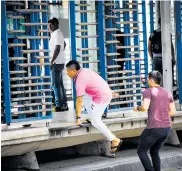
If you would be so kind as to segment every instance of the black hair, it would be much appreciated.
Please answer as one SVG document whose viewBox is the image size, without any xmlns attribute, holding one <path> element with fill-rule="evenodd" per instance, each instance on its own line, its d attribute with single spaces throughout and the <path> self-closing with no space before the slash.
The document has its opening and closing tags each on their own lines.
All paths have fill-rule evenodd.
<svg viewBox="0 0 182 171">
<path fill-rule="evenodd" d="M 154 80 L 156 84 L 160 85 L 162 78 L 162 76 L 160 72 L 156 71 L 151 71 L 148 75 L 149 79 L 153 79 Z"/>
<path fill-rule="evenodd" d="M 161 18 L 158 19 L 158 24 L 161 25 Z"/>
<path fill-rule="evenodd" d="M 53 18 L 49 20 L 48 23 L 51 23 L 53 25 L 59 25 L 59 22 L 57 18 Z"/>
<path fill-rule="evenodd" d="M 72 68 L 78 71 L 79 70 L 81 69 L 79 62 L 75 60 L 73 60 L 69 61 L 66 65 L 67 68 Z"/>
</svg>

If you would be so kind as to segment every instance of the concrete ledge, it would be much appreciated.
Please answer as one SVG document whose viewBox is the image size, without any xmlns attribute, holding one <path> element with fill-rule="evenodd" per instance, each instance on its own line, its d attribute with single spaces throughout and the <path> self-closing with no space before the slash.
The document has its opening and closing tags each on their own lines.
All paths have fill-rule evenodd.
<svg viewBox="0 0 182 171">
<path fill-rule="evenodd" d="M 38 127 L 38 125 L 28 128 L 24 128 L 12 130 L 2 131 L 1 134 L 2 139 L 1 142 L 2 156 L 19 155 L 29 152 L 29 150 L 34 151 L 38 151 L 50 149 L 66 147 L 85 143 L 104 139 L 104 136 L 100 134 L 100 132 L 89 124 L 84 124 L 81 126 L 77 126 L 73 123 L 62 123 L 56 122 L 58 123 L 50 123 L 50 127 Z M 126 138 L 140 136 L 141 132 L 146 126 L 147 122 L 147 118 L 143 116 L 144 117 L 137 117 L 119 118 L 105 119 L 103 120 L 107 125 L 110 130 L 117 136 L 122 139 L 122 138 Z M 182 130 L 182 114 L 178 114 L 172 118 L 173 125 L 173 129 Z"/>
</svg>

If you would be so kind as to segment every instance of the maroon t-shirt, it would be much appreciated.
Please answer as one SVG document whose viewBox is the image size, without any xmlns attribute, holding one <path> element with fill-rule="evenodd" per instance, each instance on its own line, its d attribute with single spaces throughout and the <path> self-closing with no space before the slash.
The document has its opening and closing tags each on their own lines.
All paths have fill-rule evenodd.
<svg viewBox="0 0 182 171">
<path fill-rule="evenodd" d="M 148 111 L 148 121 L 147 128 L 166 128 L 171 127 L 171 121 L 169 113 L 169 104 L 174 102 L 172 95 L 168 91 L 161 87 L 152 87 L 154 88 L 149 88 L 145 89 L 143 93 L 144 99 L 149 99 L 151 100 L 150 105 Z"/>
</svg>

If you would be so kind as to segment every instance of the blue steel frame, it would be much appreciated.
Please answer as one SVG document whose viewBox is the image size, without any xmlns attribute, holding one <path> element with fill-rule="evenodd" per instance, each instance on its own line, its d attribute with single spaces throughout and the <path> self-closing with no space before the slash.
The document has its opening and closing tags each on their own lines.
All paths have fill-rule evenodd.
<svg viewBox="0 0 182 171">
<path fill-rule="evenodd" d="M 105 61 L 106 57 L 105 51 L 104 38 L 105 33 L 104 29 L 105 31 L 104 12 L 104 1 L 98 1 L 98 22 L 99 36 L 98 40 L 99 42 L 99 46 L 100 62 L 100 68 L 101 76 L 105 81 L 106 79 L 106 59 Z"/>
<path fill-rule="evenodd" d="M 30 46 L 32 50 L 36 50 L 36 45 L 38 40 L 33 39 L 31 40 L 30 41 Z M 36 23 L 36 12 L 34 13 L 30 13 L 30 22 L 32 23 Z M 37 57 L 37 53 L 35 52 L 34 52 L 30 54 L 31 62 L 32 63 L 36 63 L 37 61 L 35 57 L 36 55 Z M 32 76 L 37 76 L 37 66 L 32 66 L 34 67 L 31 67 L 32 72 Z M 36 36 L 36 26 L 31 26 L 31 36 Z M 30 2 L 28 3 L 31 3 L 30 8 L 30 9 L 34 9 L 34 5 Z M 34 88 L 32 89 L 38 90 L 38 86 L 35 86 L 31 88 Z M 38 83 L 38 80 L 34 79 L 36 80 L 32 80 L 33 83 Z M 38 106 L 34 106 L 36 107 L 33 107 L 33 109 L 38 110 Z M 38 95 L 38 93 L 34 93 L 36 94 L 37 97 Z M 38 100 L 34 100 L 37 102 L 38 102 Z M 37 114 L 36 115 L 37 117 Z"/>
<path fill-rule="evenodd" d="M 142 0 L 142 19 L 143 25 L 142 23 L 143 29 L 143 41 L 144 55 L 144 59 L 145 69 L 144 67 L 145 75 L 145 79 L 147 79 L 148 73 L 149 72 L 148 69 L 148 56 L 147 41 L 147 35 L 146 20 L 146 1 L 144 0 Z"/>
<path fill-rule="evenodd" d="M 36 12 L 34 13 L 35 17 L 35 23 L 39 23 L 40 18 L 39 13 L 40 12 Z M 41 71 L 40 66 L 36 66 L 37 73 L 36 74 L 37 76 L 41 76 Z M 40 41 L 38 38 L 36 41 L 36 46 L 35 44 L 36 49 L 39 49 Z M 40 6 L 38 5 L 34 5 L 34 9 L 40 9 Z M 35 26 L 35 30 L 41 29 L 40 28 L 40 26 Z M 36 116 L 41 117 L 41 112 L 40 112 L 36 114 Z M 41 85 L 36 87 L 38 88 L 36 89 L 40 89 L 38 90 L 42 89 L 42 86 Z M 39 79 L 38 78 L 37 83 L 41 83 L 41 79 Z M 38 92 L 37 95 L 40 96 L 43 94 L 40 92 Z M 37 107 L 39 108 L 37 109 L 42 109 L 42 105 L 41 105 Z M 38 31 L 36 31 L 35 34 L 35 36 L 38 36 Z M 39 61 L 40 60 L 36 59 L 36 63 L 39 63 Z M 40 53 L 36 53 L 36 56 L 40 55 L 38 54 Z M 38 2 L 37 0 L 34 2 Z M 40 100 L 41 99 L 37 100 L 40 101 Z"/>
<path fill-rule="evenodd" d="M 71 44 L 71 56 L 73 60 L 76 60 L 76 30 L 75 23 L 76 25 L 76 20 L 75 15 L 76 17 L 75 5 L 75 1 L 70 1 L 69 4 L 69 14 L 70 18 L 69 16 L 70 20 L 70 36 L 71 40 L 70 38 Z M 76 92 L 75 85 L 73 82 L 73 96 L 74 106 L 74 110 L 76 107 Z"/>
<path fill-rule="evenodd" d="M 130 21 L 129 11 L 125 12 L 124 11 L 123 17 L 123 21 L 128 22 L 126 21 Z M 132 70 L 132 64 L 131 59 L 130 61 L 126 61 L 125 64 L 126 71 L 127 70 Z M 130 30 L 127 28 L 130 27 L 130 24 L 124 24 L 124 33 L 126 34 L 130 34 Z M 130 36 L 126 36 L 128 37 L 125 37 L 124 45 L 126 46 L 130 46 L 131 42 L 130 44 Z M 126 48 L 125 51 L 125 58 L 130 58 L 130 56 L 128 52 L 132 51 L 131 50 L 130 48 Z M 129 3 L 129 1 L 127 0 L 122 1 L 123 3 L 123 7 L 124 9 L 128 9 L 128 7 L 127 3 Z M 133 106 L 130 102 L 128 105 L 128 107 L 132 107 Z M 127 85 L 127 88 L 132 88 L 132 85 Z M 132 79 L 128 79 L 127 82 L 132 82 Z M 129 76 L 132 76 L 132 73 L 129 73 Z M 131 99 L 130 97 L 129 99 Z"/>
<path fill-rule="evenodd" d="M 114 65 L 117 63 L 112 59 L 116 59 L 118 57 L 116 56 L 108 56 L 106 57 L 107 62 L 105 63 L 105 67 L 107 71 L 107 65 Z M 114 23 L 112 18 L 107 18 L 105 22 L 106 28 L 116 28 L 116 24 Z M 113 34 L 116 34 L 116 31 L 110 31 L 108 32 L 107 32 L 106 36 L 106 40 L 108 41 L 115 40 Z M 114 45 L 115 44 L 108 44 L 107 47 L 107 53 L 116 53 L 116 49 Z M 106 15 L 108 15 L 113 16 L 114 14 L 115 13 L 111 11 L 114 9 L 113 6 L 107 6 L 107 11 L 105 8 L 105 12 L 103 10 L 103 13 L 106 13 Z M 119 106 L 117 105 L 113 106 L 111 106 L 110 109 L 115 109 Z M 112 0 L 110 1 L 105 2 L 107 1 L 104 2 L 106 3 L 114 3 L 114 1 Z M 110 76 L 112 77 L 117 76 L 117 74 L 113 75 Z M 119 100 L 115 99 L 113 100 L 111 100 L 115 102 Z M 115 71 L 114 67 L 113 69 L 109 69 L 112 71 Z M 113 83 L 116 81 L 110 81 Z M 117 1 L 116 5 L 118 3 Z M 103 20 L 105 18 L 104 16 Z"/>
<path fill-rule="evenodd" d="M 82 46 L 82 48 L 88 48 L 88 38 L 81 38 Z M 82 12 L 80 16 L 81 18 L 81 23 L 83 22 L 87 22 L 87 14 L 88 13 L 84 12 L 83 13 Z M 81 32 L 81 35 L 84 36 L 88 36 L 88 26 L 86 24 L 85 26 L 81 26 L 81 29 L 87 30 L 86 32 Z M 80 6 L 80 10 L 87 10 L 87 6 Z M 84 66 L 82 67 L 86 68 L 89 68 L 89 64 L 87 63 L 82 65 Z M 80 0 L 81 5 L 82 4 L 86 4 L 86 1 L 84 0 Z M 89 58 L 88 57 L 84 57 L 83 60 L 84 61 L 88 61 Z M 84 56 L 86 54 L 88 54 L 88 50 L 84 51 L 83 52 Z"/>
<path fill-rule="evenodd" d="M 149 11 L 150 17 L 150 35 L 154 30 L 154 13 L 153 8 L 154 10 L 153 3 L 154 5 L 153 0 L 150 0 L 149 4 L 149 8 L 150 12 Z"/>
<path fill-rule="evenodd" d="M 116 22 L 120 22 L 120 17 L 121 19 L 120 14 L 121 16 L 120 12 L 115 14 L 117 15 L 115 16 L 119 17 L 115 19 Z M 116 6 L 116 7 L 120 9 L 120 0 L 115 0 Z M 117 27 L 120 31 L 121 28 L 121 25 L 119 24 L 118 23 Z"/>
<path fill-rule="evenodd" d="M 18 119 L 14 119 L 12 118 L 11 109 L 10 83 L 9 64 L 8 45 L 7 25 L 6 14 L 7 14 L 6 7 L 6 1 L 1 1 L 1 12 L 2 18 L 1 16 L 2 33 L 1 31 L 2 37 L 2 48 L 3 66 L 4 79 L 3 81 L 4 85 L 4 89 L 5 109 L 5 123 L 9 125 L 11 123 L 21 122 L 28 121 L 39 120 L 48 119 L 52 118 L 51 105 L 49 105 L 49 111 L 46 112 L 46 116 L 42 116 L 40 112 L 36 117 L 32 117 L 26 118 L 26 114 L 23 114 L 22 117 L 18 117 Z M 21 54 L 22 47 L 15 47 L 15 56 L 20 56 Z M 36 49 L 39 48 L 39 40 L 35 41 L 34 39 L 34 44 L 32 45 L 32 49 Z M 39 22 L 39 13 L 37 12 L 38 13 L 31 17 L 31 21 L 34 23 L 34 17 L 36 17 L 36 21 L 35 22 Z M 50 67 L 46 65 L 45 74 L 46 76 L 50 76 Z M 42 15 L 43 18 L 43 22 L 48 22 L 48 14 L 46 13 Z M 18 22 L 13 21 L 14 28 L 15 30 L 20 28 L 16 25 L 21 23 L 20 22 L 18 18 Z M 35 67 L 33 72 L 34 76 L 40 76 L 40 70 L 37 74 L 36 70 L 40 68 L 36 67 Z M 46 49 L 50 48 L 48 46 L 48 38 L 46 41 L 44 38 L 44 48 Z M 32 62 L 37 62 L 37 60 L 34 60 L 34 56 L 37 54 L 33 54 L 35 55 L 32 55 Z M 22 43 L 22 40 L 18 41 L 17 39 L 14 43 Z M 51 98 L 48 98 L 47 101 L 52 102 Z M 34 25 L 32 30 L 36 32 L 35 30 L 35 26 Z M 50 92 L 46 92 L 47 94 L 45 95 L 50 95 L 51 93 Z M 48 9 L 47 5 L 46 7 L 43 6 L 43 8 Z M 48 33 L 43 33 L 44 35 L 48 35 Z M 14 35 L 19 36 L 21 35 L 16 33 L 17 34 Z M 48 52 L 44 53 L 48 56 Z M 46 87 L 50 89 L 50 85 Z M 42 26 L 46 29 L 47 29 L 46 26 Z M 19 67 L 16 67 L 17 70 L 19 70 Z M 50 82 L 50 79 L 48 79 L 47 82 Z M 20 15 L 17 12 L 16 15 Z M 46 62 L 49 62 L 48 58 Z M 20 77 L 20 74 L 16 76 Z M 32 5 L 32 9 L 34 8 Z M 34 33 L 32 33 L 33 37 Z M 19 62 L 22 63 L 22 61 Z"/>
<path fill-rule="evenodd" d="M 2 47 L 3 65 L 4 81 L 3 80 L 4 88 L 4 93 L 5 111 L 5 120 L 6 124 L 10 124 L 12 119 L 11 114 L 11 106 L 10 89 L 10 82 L 9 67 L 9 63 L 8 46 L 8 38 L 7 31 L 6 8 L 6 1 L 1 1 L 1 25 L 2 29 L 1 31 Z"/>
<path fill-rule="evenodd" d="M 136 75 L 140 75 L 141 71 L 140 73 L 140 60 L 135 60 L 135 73 Z M 139 39 L 139 35 L 135 36 L 134 37 L 134 45 L 138 45 L 137 46 L 140 44 Z M 138 11 L 135 12 L 134 10 L 133 14 L 133 21 L 138 21 Z M 131 2 L 136 4 L 137 4 L 137 5 L 133 5 L 132 7 L 134 7 L 132 8 L 138 10 L 138 3 L 139 2 L 134 0 Z M 134 48 L 135 53 L 136 52 L 140 52 L 140 48 Z M 139 30 L 137 29 L 133 31 L 134 33 L 139 34 Z M 135 54 L 134 56 L 135 58 L 139 58 L 140 56 L 139 54 Z M 136 84 L 136 88 L 140 88 L 141 86 L 141 84 Z M 138 23 L 132 25 L 135 27 L 139 27 Z M 142 92 L 140 91 L 142 90 L 137 90 L 136 92 L 137 94 Z M 140 80 L 140 78 L 136 78 L 136 81 L 139 82 Z M 141 96 L 137 96 L 137 99 L 141 99 Z M 141 102 L 137 102 L 137 105 L 141 105 Z"/>
<path fill-rule="evenodd" d="M 176 23 L 176 33 L 177 39 L 176 37 L 177 43 L 177 63 L 178 79 L 179 95 L 179 103 L 182 104 L 182 76 L 179 75 L 182 75 L 182 2 L 178 1 L 175 1 L 175 7 Z"/>
<path fill-rule="evenodd" d="M 113 26 L 114 24 L 112 20 L 112 18 L 108 18 L 110 19 L 107 19 L 105 23 L 107 29 L 108 28 L 114 28 Z M 112 57 L 107 57 L 107 61 L 106 65 L 113 65 L 114 61 L 112 60 L 116 57 L 114 56 L 110 56 Z M 115 53 L 114 45 L 113 44 L 109 44 L 107 49 L 108 51 L 108 53 Z M 112 31 L 108 32 L 109 37 L 108 35 L 107 40 L 114 40 L 112 34 L 115 34 L 115 31 Z M 108 10 L 106 10 L 106 15 L 112 15 L 112 7 L 110 6 L 108 6 Z M 108 3 L 113 3 L 113 1 L 108 1 Z M 102 19 L 103 20 L 105 17 Z"/>
<path fill-rule="evenodd" d="M 44 12 L 42 12 L 42 22 L 44 23 L 48 23 L 48 13 Z M 48 65 L 46 65 L 44 66 L 45 70 L 45 76 L 50 76 L 50 66 Z M 49 49 L 49 41 L 48 39 L 44 39 L 43 41 L 44 47 L 44 49 Z M 52 118 L 52 113 L 53 112 L 49 111 L 47 112 L 48 118 Z M 43 11 L 44 10 L 48 10 L 49 9 L 48 6 L 42 6 Z M 49 96 L 53 94 L 50 92 L 45 92 L 45 95 Z M 49 36 L 48 32 L 43 32 L 43 36 Z M 51 89 L 51 86 L 47 85 L 45 86 L 43 86 L 47 89 Z M 44 63 L 49 63 L 49 59 L 44 59 Z M 51 79 L 44 79 L 45 82 L 51 82 Z M 49 52 L 44 52 L 45 57 L 46 56 L 49 56 Z M 52 105 L 48 105 L 47 107 L 48 109 L 52 109 Z M 52 102 L 52 99 L 47 99 L 46 98 L 47 102 Z M 44 28 L 46 31 L 47 27 L 48 26 L 43 26 L 43 30 Z M 50 1 L 48 0 L 44 1 L 47 3 Z"/>
<path fill-rule="evenodd" d="M 13 29 L 15 30 L 19 30 L 20 28 L 20 19 L 13 19 Z M 19 57 L 22 56 L 21 51 L 20 53 L 20 48 L 22 51 L 22 47 L 14 47 L 15 55 L 15 57 Z M 12 42 L 17 43 L 22 43 L 22 40 L 18 40 L 16 37 L 16 36 L 20 36 L 20 33 L 14 33 L 14 41 Z M 20 66 L 16 65 L 24 62 L 20 60 L 19 61 L 15 61 L 16 67 L 15 66 L 16 70 L 20 71 L 18 70 L 20 70 Z M 25 82 L 23 81 L 18 81 L 20 80 L 16 81 L 16 84 L 20 84 Z M 25 117 L 25 115 L 18 115 L 19 120 L 20 119 Z M 22 86 L 21 88 L 17 88 L 18 91 L 24 91 L 24 89 Z M 13 15 L 17 16 L 19 15 L 18 12 L 13 12 Z M 24 74 L 17 74 L 15 75 L 19 77 L 24 76 Z M 25 109 L 19 108 L 18 111 L 22 111 Z M 21 95 L 17 95 L 17 97 L 21 97 Z M 16 8 L 19 9 L 19 8 L 16 4 Z M 18 102 L 18 104 L 21 104 L 21 102 Z"/>
</svg>

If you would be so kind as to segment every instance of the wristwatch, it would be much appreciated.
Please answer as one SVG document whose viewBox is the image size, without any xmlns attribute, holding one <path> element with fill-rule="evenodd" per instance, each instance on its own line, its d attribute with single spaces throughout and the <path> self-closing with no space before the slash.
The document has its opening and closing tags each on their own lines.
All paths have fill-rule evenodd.
<svg viewBox="0 0 182 171">
<path fill-rule="evenodd" d="M 76 116 L 76 119 L 81 119 L 81 117 Z"/>
</svg>

